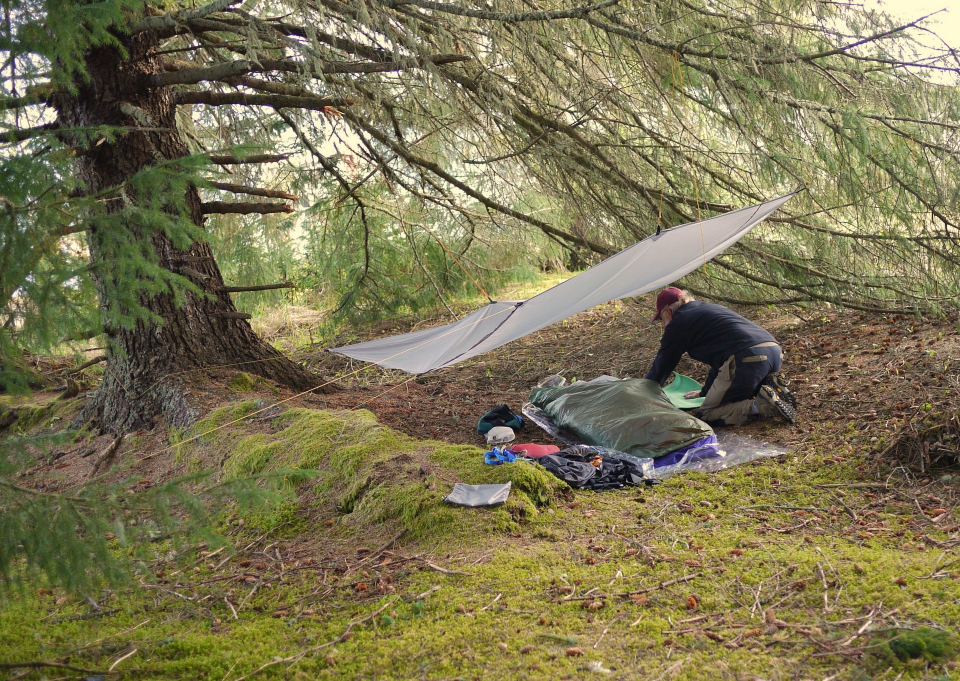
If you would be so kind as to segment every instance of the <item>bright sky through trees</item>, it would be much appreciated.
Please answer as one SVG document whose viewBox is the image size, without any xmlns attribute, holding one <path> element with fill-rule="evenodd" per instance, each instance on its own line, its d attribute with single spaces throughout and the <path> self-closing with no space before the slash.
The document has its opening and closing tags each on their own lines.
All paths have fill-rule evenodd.
<svg viewBox="0 0 960 681">
<path fill-rule="evenodd" d="M 940 10 L 946 10 L 937 14 L 929 20 L 923 24 L 934 31 L 946 42 L 952 47 L 960 47 L 960 3 L 956 0 L 873 0 L 866 6 L 871 9 L 878 7 L 892 15 L 910 21 Z"/>
</svg>

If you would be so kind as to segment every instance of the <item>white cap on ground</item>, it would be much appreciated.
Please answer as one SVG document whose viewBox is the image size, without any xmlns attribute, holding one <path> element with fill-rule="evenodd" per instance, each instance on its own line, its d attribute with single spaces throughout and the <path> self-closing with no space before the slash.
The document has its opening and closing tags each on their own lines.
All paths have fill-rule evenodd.
<svg viewBox="0 0 960 681">
<path fill-rule="evenodd" d="M 508 443 L 515 439 L 515 433 L 510 427 L 504 426 L 496 426 L 491 428 L 486 435 L 487 443 L 492 445 Z"/>
</svg>

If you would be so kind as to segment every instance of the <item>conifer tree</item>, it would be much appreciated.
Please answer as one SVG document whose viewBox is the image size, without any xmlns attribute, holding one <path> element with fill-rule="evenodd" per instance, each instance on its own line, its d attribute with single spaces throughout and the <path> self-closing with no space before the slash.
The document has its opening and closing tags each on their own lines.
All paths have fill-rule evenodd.
<svg viewBox="0 0 960 681">
<path fill-rule="evenodd" d="M 355 299 L 376 298 L 379 253 L 398 246 L 396 226 L 438 220 L 460 255 L 494 232 L 535 231 L 580 258 L 601 257 L 660 228 L 805 187 L 772 229 L 764 229 L 689 282 L 732 301 L 833 301 L 864 309 L 924 309 L 957 305 L 958 93 L 956 52 L 925 31 L 922 20 L 900 25 L 882 13 L 826 0 L 696 0 L 450 3 L 433 0 L 221 0 L 198 6 L 137 0 L 6 0 L 2 69 L 5 150 L 0 160 L 5 367 L 26 344 L 37 348 L 65 334 L 104 333 L 111 347 L 104 378 L 85 414 L 103 429 L 121 431 L 165 421 L 183 425 L 195 416 L 179 382 L 183 372 L 218 365 L 237 365 L 297 388 L 309 388 L 316 380 L 258 338 L 233 303 L 205 235 L 212 214 L 264 215 L 291 211 L 289 187 L 259 187 L 272 176 L 263 170 L 293 153 L 306 160 L 298 183 L 328 186 L 321 197 L 339 210 L 342 232 L 359 235 L 341 270 Z M 329 144 L 334 138 L 351 148 L 352 160 Z"/>
</svg>

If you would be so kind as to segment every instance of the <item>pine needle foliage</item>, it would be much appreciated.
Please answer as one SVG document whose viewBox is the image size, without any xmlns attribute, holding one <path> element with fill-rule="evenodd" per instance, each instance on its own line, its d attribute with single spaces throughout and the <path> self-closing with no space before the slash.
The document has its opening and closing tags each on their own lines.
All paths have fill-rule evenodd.
<svg viewBox="0 0 960 681">
<path fill-rule="evenodd" d="M 282 44 L 295 44 L 306 60 L 324 58 L 323 66 L 289 71 L 256 68 L 238 80 L 216 79 L 180 87 L 182 101 L 203 102 L 198 127 L 229 143 L 274 142 L 301 151 L 297 163 L 315 182 L 317 214 L 307 247 L 315 285 L 337 293 L 342 308 L 395 310 L 401 298 L 391 257 L 416 263 L 415 242 L 398 237 L 383 242 L 383 224 L 402 232 L 396 205 L 421 202 L 441 237 L 478 251 L 469 269 L 483 281 L 493 281 L 479 252 L 499 234 L 541 233 L 535 248 L 520 249 L 533 263 L 545 263 L 563 249 L 572 263 L 588 263 L 655 231 L 794 190 L 805 189 L 773 223 L 687 281 L 693 287 L 736 302 L 830 302 L 868 309 L 942 312 L 956 307 L 957 275 L 957 73 L 949 47 L 937 42 L 931 20 L 902 22 L 856 5 L 809 0 L 608 2 L 532 5 L 516 2 L 475 5 L 416 0 L 409 2 L 335 2 L 301 5 L 280 20 L 282 5 L 226 13 L 221 41 L 255 26 L 270 25 L 284 40 L 259 29 L 244 55 L 273 56 Z M 455 294 L 460 283 L 421 269 L 406 303 L 411 308 Z M 179 44 L 193 65 L 220 42 L 183 36 Z M 498 243 L 495 262 L 510 256 L 509 243 Z M 282 99 L 280 93 L 295 93 L 315 101 Z M 229 49 L 218 48 L 223 60 L 238 59 Z M 245 105 L 254 99 L 264 105 L 258 112 Z"/>
<path fill-rule="evenodd" d="M 208 473 L 199 473 L 140 490 L 141 482 L 128 480 L 108 485 L 93 482 L 65 492 L 46 492 L 13 484 L 11 473 L 18 469 L 27 451 L 51 446 L 70 434 L 55 436 L 26 436 L 5 439 L 0 450 L 0 599 L 33 584 L 61 587 L 75 593 L 88 593 L 101 586 L 122 584 L 154 557 L 161 546 L 166 552 L 190 542 L 204 542 L 212 546 L 226 546 L 228 541 L 214 530 L 224 509 L 236 509 L 239 513 L 262 512 L 275 509 L 288 498 L 295 486 L 312 476 L 311 470 L 282 470 L 265 475 L 227 478 L 215 483 Z"/>
<path fill-rule="evenodd" d="M 474 286 L 417 224 L 428 226 L 480 283 L 491 288 L 521 260 L 539 266 L 563 253 L 572 264 L 589 263 L 658 229 L 805 187 L 775 221 L 688 279 L 695 289 L 740 302 L 834 302 L 867 309 L 954 310 L 958 291 L 958 67 L 927 19 L 899 22 L 881 12 L 822 0 L 657 0 L 533 5 L 507 0 L 481 5 L 415 0 L 334 0 L 241 4 L 220 0 L 197 7 L 125 0 L 50 3 L 10 0 L 0 48 L 5 59 L 2 95 L 6 215 L 3 219 L 4 357 L 26 347 L 43 351 L 69 328 L 128 329 L 161 321 L 150 299 L 212 293 L 156 255 L 158 234 L 180 247 L 208 236 L 183 194 L 200 185 L 207 200 L 225 198 L 208 180 L 294 192 L 311 209 L 289 229 L 269 233 L 270 218 L 207 218 L 229 275 L 259 282 L 300 269 L 310 286 L 335 295 L 337 308 L 363 315 L 442 304 Z M 197 161 L 157 153 L 156 162 L 118 184 L 76 173 L 77 161 L 109 149 L 133 149 L 156 122 L 146 112 L 161 99 L 176 110 L 172 129 Z M 85 127 L 63 115 L 63 102 L 82 100 L 98 77 L 99 55 L 114 52 L 119 69 L 136 68 L 143 42 L 157 65 L 136 77 L 129 100 L 102 103 L 122 109 L 125 125 Z M 289 156 L 285 164 L 202 164 L 200 157 L 237 146 Z M 291 245 L 295 234 L 307 235 L 302 249 Z"/>
</svg>

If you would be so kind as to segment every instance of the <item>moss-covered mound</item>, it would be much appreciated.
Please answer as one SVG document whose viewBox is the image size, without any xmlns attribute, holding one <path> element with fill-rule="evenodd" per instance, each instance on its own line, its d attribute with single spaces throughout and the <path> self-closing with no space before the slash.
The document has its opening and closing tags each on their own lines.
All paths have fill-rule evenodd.
<svg viewBox="0 0 960 681">
<path fill-rule="evenodd" d="M 412 538 L 438 538 L 455 527 L 461 535 L 466 525 L 503 531 L 518 531 L 519 523 L 532 521 L 568 487 L 540 467 L 526 462 L 505 466 L 485 465 L 481 448 L 418 440 L 381 425 L 368 410 L 331 411 L 296 408 L 271 416 L 269 412 L 251 417 L 270 426 L 267 432 L 258 427 L 253 434 L 243 417 L 263 407 L 259 400 L 248 400 L 217 410 L 193 427 L 186 437 L 199 439 L 185 446 L 179 456 L 193 469 L 209 468 L 215 460 L 226 477 L 243 477 L 284 469 L 312 469 L 319 472 L 312 496 L 315 506 L 333 505 L 346 526 L 361 529 L 388 524 L 408 531 Z M 512 495 L 500 509 L 466 509 L 449 506 L 442 500 L 456 482 L 475 484 L 512 482 Z"/>
</svg>

